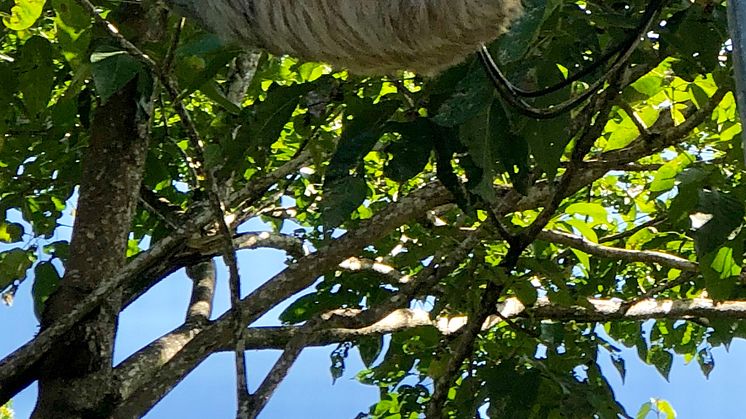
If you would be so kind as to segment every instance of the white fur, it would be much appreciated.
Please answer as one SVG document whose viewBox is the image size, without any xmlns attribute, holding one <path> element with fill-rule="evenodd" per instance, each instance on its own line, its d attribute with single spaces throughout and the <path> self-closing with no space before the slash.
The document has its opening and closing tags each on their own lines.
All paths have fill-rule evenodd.
<svg viewBox="0 0 746 419">
<path fill-rule="evenodd" d="M 370 74 L 386 74 L 395 70 L 406 69 L 425 74 L 433 74 L 459 62 L 477 49 L 480 44 L 497 38 L 521 12 L 520 0 L 166 0 L 170 4 L 201 23 L 204 27 L 226 39 L 248 47 L 259 47 L 275 54 L 287 54 L 308 60 L 321 61 L 359 73 Z"/>
</svg>

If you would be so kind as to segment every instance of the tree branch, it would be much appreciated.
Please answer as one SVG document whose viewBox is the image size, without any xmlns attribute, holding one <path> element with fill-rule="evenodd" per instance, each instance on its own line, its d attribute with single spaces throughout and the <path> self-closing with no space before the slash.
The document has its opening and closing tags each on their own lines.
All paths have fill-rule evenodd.
<svg viewBox="0 0 746 419">
<path fill-rule="evenodd" d="M 316 330 L 320 320 L 319 318 L 314 318 L 299 328 L 299 331 L 292 336 L 288 341 L 280 357 L 252 396 L 248 411 L 248 417 L 252 419 L 257 418 L 279 385 L 286 377 L 290 369 L 301 353 L 304 348 L 308 346 L 308 341 Z"/>
<path fill-rule="evenodd" d="M 626 308 L 623 301 L 604 299 L 588 299 L 588 305 L 566 307 L 554 305 L 546 298 L 540 298 L 533 307 L 525 307 L 517 298 L 511 298 L 498 305 L 499 313 L 488 317 L 482 326 L 482 331 L 501 323 L 502 318 L 517 319 L 521 318 L 562 322 L 572 321 L 579 323 L 634 321 L 643 321 L 653 319 L 667 319 L 684 320 L 706 318 L 706 319 L 741 320 L 746 319 L 746 301 L 723 301 L 719 303 L 709 299 L 697 299 L 684 301 L 645 299 Z M 431 318 L 431 312 L 419 309 L 398 309 L 374 324 L 361 328 L 327 328 L 324 324 L 307 340 L 308 346 L 323 346 L 352 341 L 366 337 L 384 335 L 420 327 L 435 327 L 444 337 L 458 332 L 468 321 L 467 316 L 455 316 Z M 283 326 L 279 327 L 260 327 L 248 328 L 245 333 L 247 348 L 252 350 L 283 349 L 289 341 L 301 331 L 303 326 Z M 223 344 L 217 349 L 221 351 L 231 351 L 230 345 Z"/>
<path fill-rule="evenodd" d="M 182 227 L 137 256 L 115 275 L 102 280 L 96 289 L 84 298 L 81 302 L 55 321 L 53 325 L 0 361 L 0 402 L 4 403 L 28 385 L 16 385 L 11 383 L 26 383 L 28 380 L 19 380 L 19 377 L 28 375 L 28 372 L 51 347 L 53 343 L 63 335 L 87 314 L 97 307 L 113 291 L 138 281 L 140 275 L 157 266 L 157 270 L 161 275 L 150 275 L 151 280 L 124 294 L 132 296 L 139 295 L 143 289 L 147 289 L 167 271 L 166 267 L 172 268 L 171 264 L 166 263 L 184 244 L 190 236 L 211 222 L 214 218 L 212 211 L 202 205 L 195 205 L 183 222 Z M 257 201 L 268 188 L 300 168 L 307 160 L 307 156 L 301 156 L 286 163 L 272 172 L 252 180 L 246 187 L 231 196 L 230 202 L 234 205 Z"/>
<path fill-rule="evenodd" d="M 206 323 L 209 319 L 212 313 L 216 279 L 215 263 L 212 259 L 192 266 L 187 267 L 186 272 L 188 277 L 193 281 L 192 292 L 186 316 L 185 323 Z"/>
<path fill-rule="evenodd" d="M 268 281 L 242 300 L 239 306 L 243 313 L 244 324 L 250 324 L 267 311 L 294 294 L 310 286 L 317 277 L 357 253 L 368 244 L 374 242 L 388 234 L 395 228 L 417 217 L 425 211 L 450 201 L 451 197 L 447 190 L 438 183 L 422 188 L 391 204 L 387 208 L 361 223 L 359 227 L 338 238 L 328 246 L 303 258 Z M 141 416 L 166 394 L 189 372 L 213 352 L 224 339 L 231 339 L 233 327 L 233 310 L 227 312 L 194 337 L 174 356 L 169 358 L 159 357 L 156 361 L 162 365 L 156 377 L 142 386 L 138 391 L 120 405 L 114 413 L 114 417 L 125 417 Z M 152 355 L 137 353 L 130 362 L 135 363 L 139 357 Z M 181 328 L 161 338 L 180 333 Z M 119 376 L 130 377 L 129 373 L 121 371 Z"/>
<path fill-rule="evenodd" d="M 707 118 L 727 93 L 727 89 L 719 89 L 705 106 L 695 112 L 681 125 L 673 127 L 672 122 L 664 128 L 659 124 L 653 128 L 665 134 L 654 135 L 652 139 L 637 140 L 625 149 L 608 152 L 600 155 L 605 165 L 582 163 L 584 170 L 579 170 L 569 183 L 566 193 L 573 193 L 602 176 L 612 167 L 617 167 L 621 164 L 631 163 L 643 157 L 677 142 Z M 204 359 L 214 347 L 214 343 L 223 332 L 225 322 L 220 322 L 211 328 L 211 332 L 187 344 L 182 352 L 175 359 L 164 366 L 164 370 L 168 370 L 171 375 L 149 389 L 141 393 L 145 398 L 139 401 L 145 409 L 165 395 L 176 382 Z M 273 294 L 279 288 L 284 288 L 285 282 L 301 284 L 303 280 L 295 277 L 299 263 L 280 274 L 244 300 L 242 307 L 247 307 L 249 322 L 273 304 L 277 295 L 286 295 L 286 293 Z M 552 192 L 549 184 L 543 183 L 531 188 L 525 196 L 511 189 L 496 186 L 499 204 L 495 210 L 497 215 L 503 215 L 511 212 L 533 208 L 547 200 Z M 268 186 L 250 183 L 245 190 L 236 194 L 234 199 L 249 202 L 243 197 L 261 192 Z M 315 261 L 329 260 L 325 257 L 310 255 L 298 262 L 308 258 Z M 439 186 L 429 192 L 436 195 L 448 193 Z M 317 265 L 303 266 L 309 272 L 317 272 Z M 248 306 L 248 301 L 257 302 L 253 309 Z M 300 155 L 296 162 L 305 161 Z M 151 398 L 152 402 L 148 404 L 143 401 Z M 345 240 L 339 240 L 334 244 L 341 244 Z M 366 230 L 362 229 L 363 234 L 368 234 Z M 149 391 L 151 396 L 144 396 Z M 133 404 L 140 404 L 133 399 Z M 200 350 L 207 353 L 199 354 Z M 298 168 L 303 164 L 298 162 Z M 141 413 L 145 410 L 135 410 Z"/>
<path fill-rule="evenodd" d="M 559 231 L 543 231 L 538 236 L 539 239 L 554 243 L 561 244 L 584 252 L 588 254 L 605 258 L 623 260 L 629 262 L 638 262 L 652 264 L 657 264 L 671 268 L 689 272 L 699 272 L 698 264 L 677 256 L 655 251 L 644 251 L 624 249 L 601 245 L 590 241 L 582 237 Z"/>
</svg>

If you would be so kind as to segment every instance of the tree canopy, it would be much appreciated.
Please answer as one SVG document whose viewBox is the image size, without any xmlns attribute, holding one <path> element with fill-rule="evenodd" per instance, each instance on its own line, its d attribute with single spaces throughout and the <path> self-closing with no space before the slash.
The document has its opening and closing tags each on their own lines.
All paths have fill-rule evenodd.
<svg viewBox="0 0 746 419">
<path fill-rule="evenodd" d="M 18 292 L 32 293 L 42 330 L 34 339 L 0 361 L 0 406 L 36 380 L 40 386 L 37 417 L 136 417 L 144 414 L 212 353 L 230 351 L 236 354 L 239 417 L 257 416 L 302 350 L 309 346 L 335 345 L 330 362 L 333 377 L 343 374 L 346 357 L 359 355 L 366 366 L 357 379 L 380 389 L 380 401 L 366 410 L 368 418 L 463 417 L 626 417 L 598 364 L 599 353 L 609 353 L 622 377 L 626 373 L 619 347 L 636 348 L 639 358 L 667 377 L 675 356 L 696 362 L 706 376 L 715 367 L 711 349 L 746 335 L 746 272 L 742 272 L 746 189 L 727 9 L 724 1 L 666 1 L 637 40 L 648 1 L 525 0 L 525 15 L 489 48 L 505 75 L 523 90 L 543 89 L 592 66 L 596 69 L 567 87 L 525 101 L 541 109 L 591 91 L 581 106 L 546 120 L 525 116 L 495 89 L 476 56 L 432 79 L 405 72 L 383 77 L 360 77 L 330 66 L 244 50 L 223 42 L 151 1 L 2 0 L 3 24 L 0 30 L 0 207 L 0 292 L 9 306 Z M 117 314 L 167 276 L 185 267 L 194 285 L 184 323 L 117 365 L 112 364 Z M 241 293 L 241 280 L 252 268 L 236 263 L 236 253 L 257 248 L 275 248 L 287 253 L 287 267 L 251 292 Z M 283 354 L 258 389 L 246 389 L 243 356 L 246 349 L 283 349 Z M 233 307 L 225 313 L 212 313 L 216 258 L 222 256 L 229 270 Z M 78 198 L 72 239 L 54 240 L 70 198 Z M 289 300 L 276 328 L 252 326 L 267 311 Z M 270 224 L 272 232 L 237 232 L 237 228 L 256 218 Z"/>
</svg>

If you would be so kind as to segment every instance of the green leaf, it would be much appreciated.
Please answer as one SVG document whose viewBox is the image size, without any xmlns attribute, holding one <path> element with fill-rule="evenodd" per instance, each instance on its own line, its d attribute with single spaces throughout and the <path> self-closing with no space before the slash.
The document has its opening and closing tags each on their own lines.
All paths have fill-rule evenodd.
<svg viewBox="0 0 746 419">
<path fill-rule="evenodd" d="M 458 84 L 455 91 L 450 98 L 441 105 L 433 119 L 434 122 L 445 127 L 455 127 L 460 125 L 481 114 L 492 105 L 494 98 L 494 89 L 491 85 L 485 73 L 481 67 L 474 66 Z"/>
<path fill-rule="evenodd" d="M 623 384 L 624 384 L 626 377 L 626 361 L 621 356 L 615 355 L 613 354 L 611 358 L 613 364 L 616 369 L 620 375 Z"/>
<path fill-rule="evenodd" d="M 646 419 L 648 415 L 652 410 L 653 405 L 650 401 L 643 404 L 638 411 L 636 415 L 636 419 Z"/>
<path fill-rule="evenodd" d="M 336 349 L 330 354 L 331 363 L 330 370 L 332 377 L 334 383 L 337 379 L 342 377 L 344 373 L 345 367 L 345 361 L 349 351 L 350 347 L 350 343 L 343 343 L 338 345 Z"/>
<path fill-rule="evenodd" d="M 365 337 L 358 339 L 357 344 L 358 350 L 364 365 L 369 368 L 382 352 L 384 342 L 383 340 L 383 336 L 371 336 L 369 337 Z"/>
<path fill-rule="evenodd" d="M 527 417 L 531 407 L 537 400 L 542 380 L 541 373 L 535 369 L 520 371 L 514 361 L 508 359 L 502 361 L 499 365 L 485 370 L 483 373 L 486 391 L 489 396 L 491 403 L 490 407 L 496 410 L 491 410 L 490 417 Z"/>
<path fill-rule="evenodd" d="M 590 272 L 591 268 L 591 260 L 590 255 L 580 250 L 576 249 L 570 249 L 573 254 L 577 257 L 580 264 L 585 268 L 585 273 Z"/>
<path fill-rule="evenodd" d="M 386 146 L 386 152 L 393 156 L 387 162 L 384 168 L 384 176 L 398 182 L 404 182 L 413 178 L 425 168 L 430 159 L 436 127 L 428 120 L 423 118 L 419 118 L 411 123 L 396 123 L 388 125 L 391 130 L 400 134 L 402 138 Z"/>
<path fill-rule="evenodd" d="M 11 30 L 20 31 L 30 28 L 41 15 L 46 0 L 14 0 L 15 5 L 11 9 L 11 14 L 3 16 L 3 24 Z"/>
<path fill-rule="evenodd" d="M 44 246 L 43 251 L 47 254 L 51 255 L 59 259 L 64 263 L 68 260 L 69 256 L 69 242 L 65 241 L 55 241 Z"/>
<path fill-rule="evenodd" d="M 694 238 L 696 251 L 700 257 L 713 251 L 728 241 L 730 237 L 743 223 L 745 210 L 744 203 L 736 197 L 728 193 L 702 190 L 698 195 L 698 204 L 694 213 L 689 215 L 692 220 L 692 227 L 695 231 Z"/>
<path fill-rule="evenodd" d="M 46 39 L 38 36 L 34 36 L 27 40 L 25 44 L 19 49 L 19 57 L 15 64 L 15 70 L 18 76 L 18 85 L 23 97 L 23 102 L 30 118 L 35 119 L 45 110 L 50 100 L 53 86 L 55 82 L 54 78 L 53 49 L 51 43 Z"/>
<path fill-rule="evenodd" d="M 209 80 L 201 85 L 200 90 L 203 94 L 230 113 L 236 115 L 241 113 L 241 108 L 229 100 L 218 84 L 215 80 Z"/>
<path fill-rule="evenodd" d="M 711 173 L 707 170 L 699 168 L 690 168 L 683 171 L 678 177 L 678 193 L 671 202 L 669 209 L 669 216 L 673 222 L 677 223 L 685 219 L 694 209 L 698 205 L 699 191 L 707 180 Z"/>
<path fill-rule="evenodd" d="M 630 87 L 631 87 L 646 97 L 652 97 L 660 91 L 663 85 L 665 71 L 653 71 L 635 81 Z M 666 63 L 662 64 L 670 67 L 670 65 Z"/>
<path fill-rule="evenodd" d="M 398 103 L 392 102 L 375 103 L 369 100 L 353 99 L 348 106 L 347 114 L 340 140 L 335 153 L 332 157 L 326 172 L 325 182 L 337 180 L 342 177 L 349 176 L 350 172 L 360 164 L 365 155 L 369 153 L 380 137 L 383 131 L 383 125 L 391 116 L 398 107 Z"/>
<path fill-rule="evenodd" d="M 349 176 L 345 178 L 339 178 L 325 183 L 323 197 L 320 206 L 324 225 L 327 230 L 335 228 L 339 226 L 349 219 L 350 215 L 364 202 L 367 195 L 368 187 L 364 178 L 357 176 Z"/>
<path fill-rule="evenodd" d="M 611 131 L 611 134 L 603 151 L 609 151 L 623 148 L 630 144 L 640 134 L 638 128 L 632 120 L 630 116 L 624 113 L 621 122 L 611 121 L 609 123 L 610 127 L 606 127 Z"/>
<path fill-rule="evenodd" d="M 670 372 L 673 362 L 673 356 L 669 351 L 665 350 L 660 347 L 652 347 L 648 353 L 647 361 L 656 367 L 659 373 L 668 381 L 669 379 Z"/>
<path fill-rule="evenodd" d="M 608 223 L 608 210 L 603 206 L 597 203 L 576 203 L 568 206 L 565 211 L 568 214 L 576 214 L 591 217 L 596 224 Z"/>
<path fill-rule="evenodd" d="M 675 54 L 680 61 L 674 63 L 674 69 L 676 69 L 679 76 L 687 80 L 694 79 L 690 75 L 698 72 L 707 73 L 711 72 L 718 67 L 720 49 L 728 38 L 728 31 L 719 29 L 726 26 L 726 13 L 714 13 L 699 3 L 695 3 L 684 11 L 675 13 L 666 19 L 666 24 L 660 32 L 661 46 L 661 51 L 667 54 Z"/>
<path fill-rule="evenodd" d="M 201 33 L 188 39 L 180 45 L 176 52 L 177 62 L 175 67 L 177 76 L 180 82 L 180 86 L 183 90 L 182 96 L 201 88 L 209 81 L 213 80 L 216 74 L 226 66 L 240 51 L 234 48 L 227 48 L 217 35 L 205 33 Z"/>
<path fill-rule="evenodd" d="M 650 192 L 663 192 L 672 189 L 676 183 L 677 176 L 685 170 L 694 160 L 688 153 L 682 153 L 672 160 L 660 167 L 656 172 L 654 178 L 649 187 Z"/>
<path fill-rule="evenodd" d="M 340 225 L 365 201 L 368 189 L 361 166 L 364 158 L 373 148 L 382 134 L 384 124 L 391 116 L 398 107 L 398 102 L 385 102 L 377 104 L 367 100 L 354 99 L 348 106 L 348 115 L 337 149 L 326 170 L 323 188 L 323 195 L 321 205 L 325 228 L 334 228 Z"/>
<path fill-rule="evenodd" d="M 701 370 L 707 379 L 715 366 L 714 358 L 709 348 L 702 348 L 697 354 L 696 358 Z"/>
<path fill-rule="evenodd" d="M 722 300 L 730 298 L 737 284 L 735 279 L 739 276 L 741 269 L 740 265 L 742 250 L 742 244 L 735 248 L 724 246 L 699 258 L 701 269 L 706 282 L 707 291 L 709 296 L 716 300 Z"/>
<path fill-rule="evenodd" d="M 528 155 L 525 140 L 511 133 L 510 124 L 504 109 L 498 101 L 493 101 L 490 106 L 461 126 L 459 136 L 462 143 L 467 147 L 471 161 L 481 170 L 481 179 L 469 179 L 471 189 L 485 200 L 490 201 L 494 200 L 494 192 L 493 183 L 498 172 L 507 171 L 518 191 L 527 189 L 528 183 Z"/>
<path fill-rule="evenodd" d="M 52 0 L 52 5 L 56 13 L 55 20 L 55 26 L 57 30 L 57 38 L 65 58 L 74 68 L 78 67 L 86 61 L 86 53 L 90 44 L 92 35 L 91 30 L 92 25 L 90 16 L 84 8 L 75 0 Z"/>
<path fill-rule="evenodd" d="M 312 89 L 313 84 L 296 84 L 288 86 L 273 85 L 267 93 L 266 99 L 243 111 L 240 119 L 244 122 L 234 140 L 230 136 L 221 142 L 227 157 L 226 169 L 242 171 L 244 162 L 247 156 L 255 159 L 259 165 L 263 163 L 270 151 L 271 146 L 278 140 L 285 126 L 289 121 L 293 113 L 296 109 L 302 96 Z"/>
<path fill-rule="evenodd" d="M 34 312 L 38 320 L 40 320 L 44 310 L 44 306 L 48 298 L 57 288 L 61 278 L 54 265 L 48 262 L 42 262 L 37 265 L 34 271 L 35 277 L 32 292 L 34 303 Z"/>
<path fill-rule="evenodd" d="M 535 39 L 539 36 L 540 30 L 544 22 L 555 9 L 561 5 L 557 2 L 550 2 L 549 8 L 546 0 L 526 0 L 522 2 L 524 10 L 523 16 L 512 26 L 510 31 L 499 38 L 496 42 L 498 63 L 506 63 L 521 59 Z"/>
<path fill-rule="evenodd" d="M 143 69 L 142 64 L 125 51 L 119 50 L 111 50 L 107 48 L 95 52 L 91 55 L 92 73 L 97 92 L 100 97 L 102 102 L 106 102 L 112 96 L 119 91 L 128 83 L 136 77 Z"/>
<path fill-rule="evenodd" d="M 570 125 L 570 115 L 566 113 L 550 120 L 537 120 L 524 118 L 524 127 L 519 133 L 528 143 L 530 147 L 531 153 L 539 167 L 551 178 L 555 176 L 565 150 L 570 140 L 568 133 L 568 128 Z"/>
<path fill-rule="evenodd" d="M 16 223 L 0 223 L 0 242 L 9 243 L 14 243 L 20 241 L 24 232 L 23 225 Z"/>
<path fill-rule="evenodd" d="M 26 275 L 26 271 L 31 267 L 35 259 L 34 253 L 31 251 L 26 251 L 19 248 L 15 248 L 10 250 L 0 253 L 0 289 L 3 289 L 14 282 L 14 281 L 23 279 Z"/>
<path fill-rule="evenodd" d="M 537 290 L 530 282 L 523 280 L 518 280 L 511 287 L 515 293 L 517 298 L 527 307 L 530 307 L 534 305 L 538 299 L 538 294 Z"/>
</svg>

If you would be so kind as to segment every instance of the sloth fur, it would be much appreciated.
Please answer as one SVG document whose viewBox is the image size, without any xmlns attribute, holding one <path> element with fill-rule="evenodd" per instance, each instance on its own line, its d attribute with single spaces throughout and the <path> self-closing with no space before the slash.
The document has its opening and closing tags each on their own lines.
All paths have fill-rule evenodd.
<svg viewBox="0 0 746 419">
<path fill-rule="evenodd" d="M 326 62 L 362 74 L 387 74 L 393 71 L 405 69 L 430 76 L 462 61 L 483 43 L 493 40 L 505 32 L 522 11 L 521 0 L 166 0 L 167 4 L 186 16 L 195 19 L 206 29 L 247 48 L 260 48 L 279 55 L 287 54 L 306 60 Z"/>
</svg>

